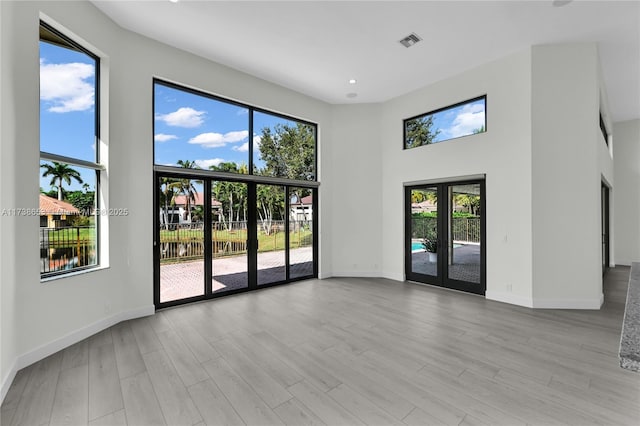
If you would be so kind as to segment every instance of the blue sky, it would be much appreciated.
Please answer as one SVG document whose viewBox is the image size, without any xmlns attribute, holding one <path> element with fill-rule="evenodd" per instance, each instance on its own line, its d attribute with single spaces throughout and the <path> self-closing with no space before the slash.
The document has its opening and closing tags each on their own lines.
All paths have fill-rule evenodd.
<svg viewBox="0 0 640 426">
<path fill-rule="evenodd" d="M 442 111 L 434 114 L 434 129 L 440 129 L 440 133 L 435 140 L 436 142 L 473 134 L 473 130 L 478 129 L 485 124 L 485 101 L 482 99 L 471 103 L 465 104 L 460 106 Z"/>
<path fill-rule="evenodd" d="M 162 165 L 176 165 L 178 160 L 190 160 L 205 169 L 223 162 L 234 162 L 238 164 L 248 164 L 248 132 L 249 112 L 246 108 L 162 85 L 155 84 L 154 131 L 155 163 Z M 40 111 L 41 151 L 92 161 L 96 160 L 94 123 L 95 105 L 95 61 L 84 53 L 40 42 Z M 435 140 L 440 141 L 470 134 L 485 123 L 485 112 L 484 99 L 436 113 L 434 117 L 434 126 L 442 131 Z M 263 166 L 259 153 L 260 137 L 263 128 L 283 124 L 295 125 L 293 121 L 257 111 L 254 115 L 254 165 Z M 92 170 L 75 167 L 93 190 L 95 183 L 95 174 Z M 46 190 L 52 189 L 49 184 L 50 178 L 40 178 L 40 186 Z M 81 189 L 81 185 L 74 181 L 64 189 L 71 190 Z"/>
<path fill-rule="evenodd" d="M 92 58 L 83 53 L 40 41 L 40 149 L 43 151 L 94 162 L 96 159 L 95 142 L 95 63 Z M 83 180 L 94 189 L 95 183 L 95 171 L 74 167 L 81 173 Z M 44 178 L 40 177 L 40 186 L 47 191 L 51 189 L 50 177 Z M 78 190 L 83 188 L 73 180 L 71 185 L 64 185 L 65 190 Z"/>
<path fill-rule="evenodd" d="M 222 162 L 234 162 L 238 164 L 248 164 L 248 129 L 249 111 L 245 108 L 158 84 L 155 87 L 154 124 L 154 140 L 156 164 L 176 165 L 178 160 L 194 160 L 199 167 L 207 169 Z M 95 103 L 95 61 L 84 53 L 40 41 L 40 150 L 93 162 L 96 158 L 94 125 Z M 295 123 L 269 114 L 254 113 L 254 163 L 259 167 L 264 164 L 260 159 L 259 149 L 260 135 L 263 127 Z M 92 170 L 74 167 L 80 172 L 84 181 L 94 188 L 95 184 L 95 174 Z M 50 178 L 40 177 L 40 186 L 45 190 L 53 189 L 50 185 Z M 71 185 L 63 185 L 68 190 L 83 189 L 79 183 L 72 181 Z"/>
<path fill-rule="evenodd" d="M 249 143 L 249 110 L 244 107 L 219 101 L 203 96 L 180 90 L 160 84 L 155 84 L 155 130 L 154 134 L 155 154 L 155 163 L 161 165 L 176 165 L 178 160 L 193 160 L 201 168 L 207 169 L 212 165 L 218 165 L 222 162 L 234 162 L 239 165 L 249 163 L 248 151 Z M 256 112 L 254 116 L 254 164 L 259 167 L 263 165 L 259 153 L 260 136 L 264 127 L 272 127 L 278 124 L 294 125 L 294 122 L 273 115 Z"/>
</svg>

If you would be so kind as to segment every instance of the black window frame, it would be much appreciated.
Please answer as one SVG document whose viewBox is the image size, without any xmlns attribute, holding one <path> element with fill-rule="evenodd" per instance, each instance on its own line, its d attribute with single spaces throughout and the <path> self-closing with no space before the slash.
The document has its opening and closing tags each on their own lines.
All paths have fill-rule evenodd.
<svg viewBox="0 0 640 426">
<path fill-rule="evenodd" d="M 439 143 L 458 139 L 488 132 L 487 105 L 487 94 L 479 96 L 459 102 L 424 113 L 404 119 L 403 120 L 403 150 L 408 150 L 424 146 L 439 144 Z M 407 146 L 407 123 L 410 121 L 437 114 L 447 110 L 456 108 L 468 104 L 476 102 L 482 100 L 484 104 L 484 132 L 472 133 L 451 138 L 441 140 L 435 143 L 410 147 Z"/>
<path fill-rule="evenodd" d="M 603 136 L 606 145 L 608 146 L 609 133 L 608 132 L 604 120 L 602 112 L 600 112 L 599 115 L 599 124 L 602 136 Z"/>
</svg>

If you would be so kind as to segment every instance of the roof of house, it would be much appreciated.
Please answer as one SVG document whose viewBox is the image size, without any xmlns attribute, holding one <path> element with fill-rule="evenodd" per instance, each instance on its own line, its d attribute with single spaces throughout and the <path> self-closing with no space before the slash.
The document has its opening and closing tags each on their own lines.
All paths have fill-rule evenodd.
<svg viewBox="0 0 640 426">
<path fill-rule="evenodd" d="M 436 206 L 436 203 L 432 201 L 428 200 L 426 200 L 419 203 L 412 203 L 412 208 L 416 209 L 420 209 L 431 208 Z"/>
<path fill-rule="evenodd" d="M 291 204 L 292 206 L 299 205 L 308 205 L 313 204 L 313 196 L 311 195 L 307 195 L 309 196 L 302 197 L 300 200 L 300 202 L 292 202 Z"/>
<path fill-rule="evenodd" d="M 204 193 L 198 192 L 194 194 L 195 201 L 191 199 L 190 205 L 195 206 L 204 206 Z M 186 206 L 186 195 L 177 195 L 174 199 L 175 205 L 180 206 Z M 222 205 L 222 203 L 212 197 L 211 199 L 211 203 L 213 207 L 217 207 Z"/>
<path fill-rule="evenodd" d="M 76 207 L 69 203 L 64 201 L 61 201 L 40 193 L 39 204 L 40 215 L 79 215 L 80 211 Z"/>
</svg>

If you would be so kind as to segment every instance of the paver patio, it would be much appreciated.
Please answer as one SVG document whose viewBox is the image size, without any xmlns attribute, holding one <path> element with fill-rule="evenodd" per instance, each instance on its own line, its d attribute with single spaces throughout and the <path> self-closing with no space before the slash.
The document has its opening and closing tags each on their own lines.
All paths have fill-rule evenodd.
<svg viewBox="0 0 640 426">
<path fill-rule="evenodd" d="M 183 262 L 162 264 L 160 268 L 160 302 L 164 302 L 202 295 L 204 294 L 204 260 L 194 260 Z M 221 293 L 248 287 L 247 258 L 246 254 L 217 258 L 212 261 L 213 276 L 212 291 Z M 258 253 L 258 284 L 263 285 L 286 280 L 285 259 L 285 252 L 281 250 L 269 252 Z M 290 277 L 293 278 L 313 275 L 313 252 L 312 247 L 303 247 L 290 250 Z"/>
</svg>

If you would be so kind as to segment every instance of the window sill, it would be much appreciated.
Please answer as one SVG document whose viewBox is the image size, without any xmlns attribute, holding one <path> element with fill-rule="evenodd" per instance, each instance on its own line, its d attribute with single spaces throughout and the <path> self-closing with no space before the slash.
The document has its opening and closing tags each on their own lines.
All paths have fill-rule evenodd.
<svg viewBox="0 0 640 426">
<path fill-rule="evenodd" d="M 74 277 L 87 274 L 98 271 L 109 269 L 109 266 L 103 266 L 99 265 L 99 266 L 92 267 L 76 271 L 70 271 L 67 273 L 63 273 L 55 275 L 45 277 L 41 277 L 40 282 L 42 283 L 46 283 L 66 278 Z"/>
</svg>

